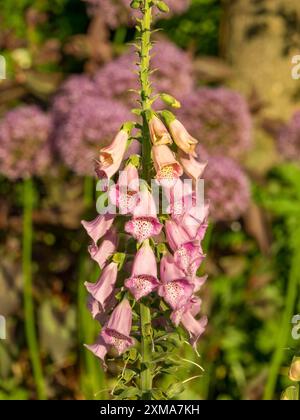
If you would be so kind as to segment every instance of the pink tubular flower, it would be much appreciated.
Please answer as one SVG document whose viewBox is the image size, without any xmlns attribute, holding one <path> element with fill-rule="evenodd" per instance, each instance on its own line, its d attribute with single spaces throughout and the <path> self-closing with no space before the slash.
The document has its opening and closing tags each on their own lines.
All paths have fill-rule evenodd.
<svg viewBox="0 0 300 420">
<path fill-rule="evenodd" d="M 133 218 L 125 224 L 125 231 L 133 236 L 140 243 L 149 238 L 158 235 L 161 231 L 163 226 L 159 221 L 157 217 L 156 207 L 154 199 L 149 191 L 147 189 L 139 192 L 139 201 L 138 205 L 134 209 L 133 214 Z"/>
<path fill-rule="evenodd" d="M 171 316 L 171 320 L 177 328 L 180 323 L 183 315 L 189 311 L 195 318 L 200 312 L 202 303 L 201 299 L 195 296 L 192 296 L 188 302 L 180 308 L 172 312 Z"/>
<path fill-rule="evenodd" d="M 195 138 L 190 135 L 182 123 L 176 119 L 175 119 L 169 123 L 169 128 L 173 139 L 176 144 L 183 152 L 187 154 L 195 157 L 197 156 L 195 150 L 196 146 L 198 142 Z"/>
<path fill-rule="evenodd" d="M 195 349 L 199 339 L 205 331 L 208 321 L 207 317 L 205 316 L 198 320 L 197 321 L 191 313 L 192 312 L 187 311 L 183 315 L 181 319 L 181 322 L 184 328 L 186 329 L 190 336 L 190 343 Z"/>
<path fill-rule="evenodd" d="M 133 211 L 138 202 L 139 182 L 139 177 L 137 169 L 133 164 L 129 163 L 125 168 L 120 174 L 119 178 L 118 183 L 110 188 L 109 194 L 110 200 L 112 204 L 118 207 L 121 214 L 127 214 Z"/>
<path fill-rule="evenodd" d="M 163 145 L 172 144 L 172 140 L 170 134 L 165 126 L 161 120 L 155 115 L 153 115 L 150 120 L 149 123 L 149 127 L 152 144 L 156 146 Z"/>
<path fill-rule="evenodd" d="M 165 145 L 158 145 L 152 147 L 152 155 L 155 168 L 157 173 L 155 178 L 163 185 L 169 186 L 173 186 L 174 184 L 183 173 L 183 169 L 176 159 L 173 153 L 169 147 Z"/>
<path fill-rule="evenodd" d="M 94 220 L 90 221 L 83 221 L 81 222 L 86 231 L 93 241 L 95 246 L 97 243 L 107 232 L 112 226 L 112 225 L 114 221 L 114 216 L 109 214 L 104 214 L 106 215 L 98 215 Z"/>
<path fill-rule="evenodd" d="M 159 287 L 158 292 L 159 296 L 163 297 L 167 304 L 174 310 L 178 309 L 188 302 L 192 295 L 194 288 L 193 284 L 183 278 L 176 280 L 165 282 Z"/>
<path fill-rule="evenodd" d="M 125 281 L 125 285 L 130 291 L 136 300 L 138 300 L 147 295 L 157 288 L 159 284 L 157 277 L 157 268 L 156 259 L 153 251 L 151 247 L 147 241 L 140 249 L 137 253 L 134 261 L 132 270 L 131 277 Z"/>
<path fill-rule="evenodd" d="M 118 267 L 116 263 L 112 262 L 104 269 L 101 275 L 99 280 L 95 283 L 91 283 L 85 282 L 85 286 L 88 291 L 93 298 L 99 303 L 99 312 L 105 313 L 107 310 L 107 305 L 114 293 L 116 281 L 117 281 Z"/>
<path fill-rule="evenodd" d="M 188 235 L 185 231 L 183 227 L 173 220 L 167 220 L 165 224 L 165 229 L 168 243 L 173 251 L 174 252 L 184 244 L 190 241 L 190 237 Z"/>
<path fill-rule="evenodd" d="M 98 263 L 100 268 L 103 269 L 105 265 L 107 260 L 114 254 L 117 248 L 118 241 L 118 237 L 117 232 L 115 228 L 111 228 L 105 235 L 100 246 L 93 244 L 89 246 L 88 250 L 90 255 L 92 259 Z"/>
<path fill-rule="evenodd" d="M 205 257 L 200 244 L 199 241 L 193 241 L 182 244 L 176 251 L 174 255 L 174 260 L 178 267 L 182 269 L 186 274 L 188 276 L 194 277 L 198 269 L 203 261 Z"/>
<path fill-rule="evenodd" d="M 179 160 L 182 166 L 184 171 L 189 177 L 193 179 L 194 182 L 198 182 L 196 181 L 201 178 L 207 166 L 207 162 L 201 162 L 197 160 L 193 157 L 192 156 L 182 152 L 179 155 Z"/>
<path fill-rule="evenodd" d="M 123 129 L 119 131 L 119 132 L 113 141 L 110 145 L 101 149 L 100 152 L 99 162 L 97 162 L 96 171 L 99 178 L 107 180 L 111 178 L 119 169 L 123 159 L 126 149 L 127 145 L 127 141 L 129 137 L 128 132 Z"/>
<path fill-rule="evenodd" d="M 111 351 L 120 355 L 124 353 L 129 348 L 134 344 L 133 339 L 129 336 L 132 325 L 132 311 L 129 303 L 127 299 L 124 299 L 114 310 L 108 322 L 103 328 L 97 342 L 93 345 L 85 346 L 104 362 L 106 354 Z"/>
<path fill-rule="evenodd" d="M 180 217 L 175 218 L 177 222 L 179 222 L 191 240 L 198 240 L 201 242 L 204 238 L 206 231 L 208 227 L 208 220 L 207 222 L 209 208 L 208 204 L 201 206 L 193 206 Z"/>
</svg>

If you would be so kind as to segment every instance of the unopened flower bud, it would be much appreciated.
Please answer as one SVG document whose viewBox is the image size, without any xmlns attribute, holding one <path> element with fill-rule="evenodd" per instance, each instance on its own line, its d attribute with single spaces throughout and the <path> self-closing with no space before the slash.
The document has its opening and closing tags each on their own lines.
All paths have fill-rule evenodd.
<svg viewBox="0 0 300 420">
<path fill-rule="evenodd" d="M 289 379 L 295 382 L 300 382 L 300 357 L 294 357 L 294 358 L 291 365 L 289 373 Z"/>
</svg>

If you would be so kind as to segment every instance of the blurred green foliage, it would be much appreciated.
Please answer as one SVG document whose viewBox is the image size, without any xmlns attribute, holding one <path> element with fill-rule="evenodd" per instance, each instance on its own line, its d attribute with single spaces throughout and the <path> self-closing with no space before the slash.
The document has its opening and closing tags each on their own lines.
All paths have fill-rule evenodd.
<svg viewBox="0 0 300 420">
<path fill-rule="evenodd" d="M 218 55 L 219 49 L 219 30 L 221 15 L 221 4 L 220 0 L 192 0 L 192 4 L 189 10 L 184 15 L 176 17 L 172 19 L 159 22 L 157 26 L 163 29 L 174 42 L 184 48 L 189 48 L 197 54 L 208 55 Z"/>
</svg>

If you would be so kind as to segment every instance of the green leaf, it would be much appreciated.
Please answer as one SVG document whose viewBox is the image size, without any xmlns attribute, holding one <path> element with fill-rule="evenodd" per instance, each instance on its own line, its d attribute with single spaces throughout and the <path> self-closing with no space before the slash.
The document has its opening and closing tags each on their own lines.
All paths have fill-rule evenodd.
<svg viewBox="0 0 300 420">
<path fill-rule="evenodd" d="M 168 389 L 166 393 L 168 398 L 171 399 L 175 397 L 180 395 L 184 390 L 185 389 L 183 385 L 183 384 L 178 382 L 171 385 Z"/>
<path fill-rule="evenodd" d="M 134 377 L 135 375 L 136 377 L 136 372 L 130 369 L 126 369 L 123 375 L 123 378 L 122 378 L 125 382 L 126 383 L 130 382 Z"/>
</svg>

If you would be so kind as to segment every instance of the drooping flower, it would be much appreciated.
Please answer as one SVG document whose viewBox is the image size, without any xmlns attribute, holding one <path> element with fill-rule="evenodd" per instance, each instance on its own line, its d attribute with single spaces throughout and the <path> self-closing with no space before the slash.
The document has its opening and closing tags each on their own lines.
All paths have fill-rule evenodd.
<svg viewBox="0 0 300 420">
<path fill-rule="evenodd" d="M 103 269 L 107 261 L 115 252 L 117 248 L 118 240 L 118 235 L 116 230 L 113 226 L 104 236 L 100 246 L 98 246 L 94 243 L 89 246 L 88 250 L 90 255 L 93 260 L 97 262 L 100 268 Z"/>
<path fill-rule="evenodd" d="M 155 256 L 153 251 L 151 247 L 148 242 L 145 242 L 136 255 L 134 261 L 132 270 L 131 277 L 125 281 L 125 285 L 130 291 L 136 300 L 138 300 L 147 295 L 157 288 L 159 284 L 157 277 L 157 265 Z"/>
<path fill-rule="evenodd" d="M 126 149 L 129 136 L 127 130 L 121 129 L 116 136 L 113 141 L 110 145 L 105 147 L 100 150 L 99 162 L 97 164 L 96 169 L 96 173 L 99 179 L 103 179 L 108 180 L 115 175 L 120 168 L 121 164 L 123 160 Z"/>
<path fill-rule="evenodd" d="M 201 88 L 196 90 L 192 93 L 181 99 L 182 108 L 178 111 L 178 115 L 192 135 L 199 139 L 211 155 L 220 155 L 229 156 L 234 158 L 238 157 L 247 151 L 251 145 L 252 141 L 252 121 L 248 106 L 244 98 L 239 94 L 228 89 L 222 88 L 213 89 L 209 88 Z"/>
<path fill-rule="evenodd" d="M 134 209 L 133 214 L 133 218 L 125 224 L 125 231 L 133 236 L 138 242 L 142 242 L 145 240 L 157 235 L 161 232 L 163 226 L 159 221 L 157 216 L 157 212 L 155 202 L 153 197 L 148 189 L 145 189 L 139 192 L 139 201 L 138 205 Z"/>
<path fill-rule="evenodd" d="M 195 182 L 197 182 L 202 176 L 204 172 L 207 165 L 207 162 L 202 162 L 198 160 L 197 160 L 192 156 L 182 152 L 182 153 L 179 154 L 179 161 L 183 168 L 185 173 Z"/>
<path fill-rule="evenodd" d="M 194 285 L 185 278 L 185 273 L 177 267 L 171 255 L 167 255 L 162 258 L 160 269 L 161 282 L 162 282 L 158 290 L 159 296 L 163 297 L 167 304 L 174 310 L 178 309 L 187 303 L 191 297 L 194 290 Z"/>
<path fill-rule="evenodd" d="M 94 220 L 90 221 L 83 221 L 81 222 L 83 226 L 92 240 L 95 246 L 98 242 L 108 231 L 111 228 L 115 218 L 115 216 L 110 214 L 106 214 L 104 215 L 98 215 Z"/>
<path fill-rule="evenodd" d="M 96 283 L 91 283 L 85 282 L 85 286 L 88 291 L 93 298 L 98 302 L 99 306 L 99 314 L 105 314 L 110 306 L 111 301 L 114 296 L 115 285 L 117 280 L 118 269 L 118 265 L 113 262 L 104 268 L 99 279 Z"/>
<path fill-rule="evenodd" d="M 149 128 L 151 140 L 153 145 L 155 146 L 172 144 L 172 140 L 170 134 L 167 129 L 163 122 L 154 114 L 153 114 L 149 122 Z"/>
<path fill-rule="evenodd" d="M 278 146 L 279 150 L 286 159 L 294 161 L 300 161 L 300 111 L 296 111 L 292 117 L 291 121 L 288 124 L 284 125 L 280 131 L 278 139 Z"/>
<path fill-rule="evenodd" d="M 166 119 L 167 124 L 171 134 L 174 141 L 178 147 L 180 149 L 186 154 L 195 157 L 197 156 L 195 151 L 198 141 L 193 137 L 189 134 L 187 130 L 182 123 L 178 120 L 168 111 L 164 111 L 163 114 Z"/>
<path fill-rule="evenodd" d="M 109 320 L 102 330 L 98 339 L 94 345 L 85 346 L 104 362 L 106 354 L 109 352 L 116 353 L 118 356 L 122 354 L 134 344 L 134 340 L 130 337 L 130 333 L 132 325 L 132 311 L 129 303 L 127 299 L 124 299 L 114 310 Z"/>
<path fill-rule="evenodd" d="M 131 213 L 138 202 L 139 198 L 138 194 L 139 190 L 139 176 L 137 168 L 131 163 L 129 163 L 120 174 L 117 184 L 112 185 L 109 191 L 109 196 L 110 200 L 113 205 L 118 207 L 120 214 L 126 214 Z"/>
<path fill-rule="evenodd" d="M 49 168 L 51 160 L 51 151 L 49 138 L 51 127 L 51 121 L 50 117 L 36 106 L 25 105 L 14 109 L 6 113 L 0 122 L 0 173 L 13 180 L 20 178 L 22 179 L 36 175 L 42 175 L 46 173 Z"/>
<path fill-rule="evenodd" d="M 206 316 L 203 316 L 200 320 L 196 320 L 192 314 L 188 311 L 183 314 L 183 315 L 181 319 L 181 322 L 184 328 L 186 329 L 190 336 L 190 342 L 193 347 L 196 348 L 197 343 L 199 339 L 203 334 L 208 323 L 208 320 Z"/>
<path fill-rule="evenodd" d="M 188 276 L 194 277 L 198 269 L 205 258 L 200 242 L 198 240 L 194 241 L 187 242 L 182 245 L 175 251 L 174 256 L 174 261 L 186 274 Z"/>
<path fill-rule="evenodd" d="M 168 146 L 164 145 L 158 145 L 152 147 L 152 156 L 154 164 L 156 171 L 156 179 L 163 185 L 168 187 L 174 186 L 178 179 L 183 173 L 183 169 L 175 157 L 174 154 Z"/>
<path fill-rule="evenodd" d="M 188 234 L 183 227 L 173 220 L 168 220 L 165 225 L 165 229 L 168 242 L 170 246 L 174 253 L 174 261 L 177 266 L 184 271 L 186 275 L 191 277 L 195 276 L 196 272 L 201 264 L 205 257 L 202 250 L 201 245 L 199 240 L 191 240 Z"/>
<path fill-rule="evenodd" d="M 212 157 L 209 162 L 204 174 L 206 196 L 210 203 L 210 212 L 213 219 L 217 221 L 230 221 L 235 220 L 242 216 L 248 208 L 250 201 L 250 185 L 246 175 L 238 163 L 229 158 L 223 157 Z"/>
<path fill-rule="evenodd" d="M 99 148 L 107 146 L 124 121 L 130 119 L 131 115 L 127 107 L 115 101 L 109 99 L 105 99 L 89 96 L 83 96 L 79 102 L 71 108 L 65 121 L 60 128 L 55 138 L 56 147 L 66 165 L 80 175 L 93 175 L 92 167 L 94 161 L 98 158 Z"/>
</svg>

